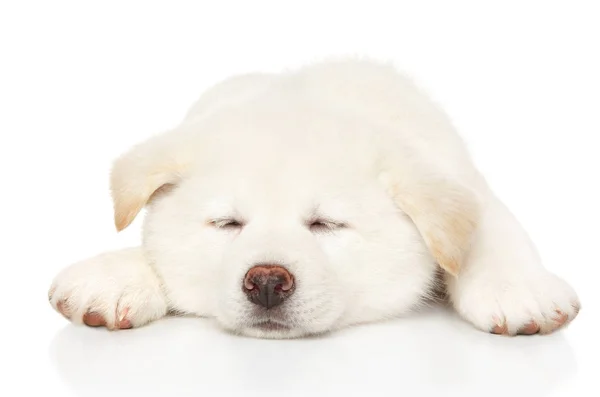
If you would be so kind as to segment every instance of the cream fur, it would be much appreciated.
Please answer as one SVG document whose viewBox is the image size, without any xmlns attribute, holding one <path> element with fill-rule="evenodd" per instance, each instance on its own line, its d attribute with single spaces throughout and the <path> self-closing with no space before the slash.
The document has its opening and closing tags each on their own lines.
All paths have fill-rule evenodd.
<svg viewBox="0 0 600 397">
<path fill-rule="evenodd" d="M 576 294 L 567 283 L 544 269 L 526 233 L 490 189 L 469 158 L 467 150 L 445 114 L 407 78 L 388 65 L 364 60 L 334 60 L 276 74 L 238 75 L 211 88 L 194 104 L 180 125 L 135 146 L 115 161 L 111 177 L 116 229 L 124 230 L 146 206 L 142 247 L 104 254 L 72 265 L 58 274 L 51 288 L 51 302 L 77 323 L 87 311 L 103 314 L 110 329 L 126 316 L 134 326 L 141 326 L 172 311 L 213 318 L 226 330 L 256 337 L 296 337 L 401 316 L 419 307 L 433 293 L 438 266 L 445 270 L 445 282 L 451 302 L 461 316 L 482 330 L 502 329 L 513 335 L 533 321 L 546 333 L 575 318 L 580 305 Z M 286 266 L 298 283 L 295 293 L 280 307 L 265 311 L 249 302 L 240 289 L 243 276 L 252 265 L 266 262 Z M 314 216 L 346 225 L 326 231 L 313 231 L 306 225 Z M 256 324 L 268 320 L 288 326 L 279 330 L 264 330 Z M 222 227 L 230 217 L 245 225 L 238 228 Z"/>
</svg>

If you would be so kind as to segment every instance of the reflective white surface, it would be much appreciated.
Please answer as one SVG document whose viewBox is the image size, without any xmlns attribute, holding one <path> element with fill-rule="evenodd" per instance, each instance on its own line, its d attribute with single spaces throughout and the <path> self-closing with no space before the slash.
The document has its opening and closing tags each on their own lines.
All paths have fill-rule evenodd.
<svg viewBox="0 0 600 397">
<path fill-rule="evenodd" d="M 443 309 L 436 309 L 409 318 L 380 324 L 360 326 L 316 338 L 280 341 L 251 339 L 228 334 L 215 327 L 210 320 L 185 318 L 168 319 L 140 329 L 118 332 L 67 325 L 59 329 L 49 345 L 50 370 L 57 375 L 72 395 L 91 396 L 171 395 L 175 396 L 228 395 L 262 396 L 267 395 L 303 396 L 311 395 L 430 395 L 506 396 L 511 395 L 544 396 L 553 394 L 577 381 L 577 360 L 569 339 L 569 331 L 548 336 L 507 338 L 478 332 Z"/>
</svg>

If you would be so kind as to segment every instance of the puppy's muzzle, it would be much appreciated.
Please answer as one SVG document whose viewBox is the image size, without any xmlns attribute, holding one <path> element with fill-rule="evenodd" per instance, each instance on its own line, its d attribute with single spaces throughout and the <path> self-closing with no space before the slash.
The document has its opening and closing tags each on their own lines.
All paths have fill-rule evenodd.
<svg viewBox="0 0 600 397">
<path fill-rule="evenodd" d="M 287 298 L 293 294 L 295 288 L 294 277 L 288 270 L 281 266 L 277 265 L 258 265 L 251 268 L 247 273 L 244 279 L 243 286 L 243 290 L 251 302 L 267 309 L 277 306 L 283 303 Z"/>
</svg>

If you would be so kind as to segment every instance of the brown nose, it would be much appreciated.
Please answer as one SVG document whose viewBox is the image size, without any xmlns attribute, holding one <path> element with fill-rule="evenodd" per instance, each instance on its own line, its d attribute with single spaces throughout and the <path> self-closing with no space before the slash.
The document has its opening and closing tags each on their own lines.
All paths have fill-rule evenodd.
<svg viewBox="0 0 600 397">
<path fill-rule="evenodd" d="M 287 271 L 284 267 L 276 265 L 258 265 L 251 268 L 247 273 L 244 279 L 243 289 L 251 302 L 269 309 L 280 304 L 294 292 L 294 279 L 291 273 Z"/>
</svg>

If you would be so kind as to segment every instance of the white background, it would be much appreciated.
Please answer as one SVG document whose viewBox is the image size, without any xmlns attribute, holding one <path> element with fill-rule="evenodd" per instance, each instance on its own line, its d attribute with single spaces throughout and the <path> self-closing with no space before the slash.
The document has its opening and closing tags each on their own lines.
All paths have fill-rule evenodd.
<svg viewBox="0 0 600 397">
<path fill-rule="evenodd" d="M 462 396 L 599 396 L 598 390 L 599 232 L 598 150 L 600 95 L 600 14 L 597 1 L 411 1 L 313 2 L 217 1 L 202 2 L 60 1 L 2 1 L 0 7 L 0 186 L 1 278 L 0 395 L 108 396 L 123 395 L 203 396 L 240 395 L 315 396 L 319 395 Z M 292 341 L 263 341 L 223 335 L 208 319 L 165 320 L 137 330 L 116 333 L 70 325 L 47 304 L 47 291 L 53 276 L 67 264 L 109 249 L 138 244 L 140 219 L 120 235 L 114 231 L 107 175 L 113 158 L 145 137 L 175 125 L 204 88 L 236 72 L 275 71 L 326 56 L 352 53 L 396 61 L 443 105 L 470 146 L 477 163 L 535 240 L 547 267 L 569 281 L 579 292 L 584 308 L 570 328 L 550 336 L 508 338 L 481 333 L 445 311 L 426 313 L 394 322 L 353 328 L 324 338 Z"/>
</svg>

